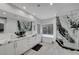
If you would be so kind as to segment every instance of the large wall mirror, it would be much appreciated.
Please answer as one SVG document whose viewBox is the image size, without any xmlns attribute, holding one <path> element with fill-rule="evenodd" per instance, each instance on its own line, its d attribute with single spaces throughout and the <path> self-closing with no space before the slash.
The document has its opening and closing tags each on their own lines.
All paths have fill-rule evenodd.
<svg viewBox="0 0 79 59">
<path fill-rule="evenodd" d="M 32 31 L 32 21 L 19 20 L 17 20 L 17 22 L 18 32 L 15 33 L 16 35 L 23 36 L 26 32 L 31 31 Z"/>
</svg>

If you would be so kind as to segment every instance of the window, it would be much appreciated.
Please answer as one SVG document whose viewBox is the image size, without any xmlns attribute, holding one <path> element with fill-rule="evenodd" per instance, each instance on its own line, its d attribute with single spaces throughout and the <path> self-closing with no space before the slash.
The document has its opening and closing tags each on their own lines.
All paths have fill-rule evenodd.
<svg viewBox="0 0 79 59">
<path fill-rule="evenodd" d="M 43 33 L 43 34 L 47 34 L 52 35 L 53 33 L 53 24 L 47 24 L 43 25 L 43 31 L 42 29 Z"/>
</svg>

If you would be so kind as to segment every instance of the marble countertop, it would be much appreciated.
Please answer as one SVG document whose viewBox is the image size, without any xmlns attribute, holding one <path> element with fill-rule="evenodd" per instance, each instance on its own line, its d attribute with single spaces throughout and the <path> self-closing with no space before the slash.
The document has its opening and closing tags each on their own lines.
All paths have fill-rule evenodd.
<svg viewBox="0 0 79 59">
<path fill-rule="evenodd" d="M 21 40 L 25 38 L 32 37 L 33 35 L 37 35 L 35 34 L 37 33 L 26 35 L 23 37 L 19 37 L 14 34 L 6 33 L 8 34 L 0 34 L 1 38 L 0 36 L 0 46 L 13 42 Z"/>
</svg>

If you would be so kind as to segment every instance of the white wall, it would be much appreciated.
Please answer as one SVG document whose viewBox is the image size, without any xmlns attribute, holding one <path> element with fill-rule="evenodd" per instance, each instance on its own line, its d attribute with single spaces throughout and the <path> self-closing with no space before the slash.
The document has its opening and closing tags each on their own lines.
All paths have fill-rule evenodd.
<svg viewBox="0 0 79 59">
<path fill-rule="evenodd" d="M 3 23 L 4 25 L 4 33 L 13 33 L 17 31 L 17 20 L 16 19 L 8 18 L 6 19 L 0 19 L 0 23 Z M 3 17 L 5 16 L 0 16 Z"/>
<path fill-rule="evenodd" d="M 6 26 L 5 24 L 6 29 L 5 27 L 5 33 L 13 33 L 17 31 L 18 30 L 17 25 L 17 20 L 13 19 L 7 19 Z"/>
<path fill-rule="evenodd" d="M 14 8 L 13 8 L 7 4 L 5 3 L 0 3 L 0 9 L 11 13 L 14 14 L 27 18 L 26 17 L 28 18 L 29 16 L 30 15 L 26 14 L 22 11 L 18 9 Z"/>
<path fill-rule="evenodd" d="M 37 23 L 38 22 L 34 21 L 32 23 L 32 33 L 37 33 Z"/>
</svg>

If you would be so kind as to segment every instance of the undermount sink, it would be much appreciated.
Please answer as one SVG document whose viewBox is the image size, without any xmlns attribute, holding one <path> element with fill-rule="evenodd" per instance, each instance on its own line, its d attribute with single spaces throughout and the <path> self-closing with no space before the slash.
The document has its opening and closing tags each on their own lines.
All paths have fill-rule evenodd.
<svg viewBox="0 0 79 59">
<path fill-rule="evenodd" d="M 4 39 L 0 40 L 0 45 L 6 44 L 12 42 L 16 40 L 19 40 L 17 39 Z"/>
<path fill-rule="evenodd" d="M 0 45 L 2 45 L 8 43 L 8 40 L 7 39 L 3 39 L 1 40 L 0 41 Z"/>
</svg>

